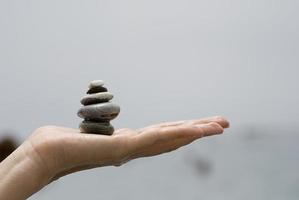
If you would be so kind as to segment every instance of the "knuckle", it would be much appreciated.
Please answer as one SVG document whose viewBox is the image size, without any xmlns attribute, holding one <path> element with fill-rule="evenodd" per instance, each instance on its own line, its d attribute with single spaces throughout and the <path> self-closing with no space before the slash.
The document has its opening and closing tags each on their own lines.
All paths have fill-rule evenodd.
<svg viewBox="0 0 299 200">
<path fill-rule="evenodd" d="M 219 126 L 217 122 L 211 122 L 210 125 L 215 127 Z"/>
<path fill-rule="evenodd" d="M 218 115 L 214 117 L 216 118 L 215 119 L 223 120 L 222 119 L 224 118 L 220 115 Z"/>
<path fill-rule="evenodd" d="M 199 127 L 195 126 L 191 126 L 193 127 L 190 127 L 190 135 L 195 136 L 197 136 L 199 133 L 202 138 L 203 133 L 203 129 Z"/>
<path fill-rule="evenodd" d="M 218 132 L 223 132 L 223 128 L 217 123 L 215 122 L 211 122 L 211 126 L 212 126 L 216 128 Z"/>
<path fill-rule="evenodd" d="M 214 117 L 214 118 L 216 121 L 221 122 L 225 121 L 223 117 L 219 115 L 217 116 Z"/>
</svg>

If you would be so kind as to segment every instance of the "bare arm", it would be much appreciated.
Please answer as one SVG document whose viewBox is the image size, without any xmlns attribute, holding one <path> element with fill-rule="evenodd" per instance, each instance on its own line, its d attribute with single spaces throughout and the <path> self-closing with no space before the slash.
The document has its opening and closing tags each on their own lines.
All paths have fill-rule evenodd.
<svg viewBox="0 0 299 200">
<path fill-rule="evenodd" d="M 138 130 L 126 129 L 122 129 L 118 130 L 111 136 L 88 134 L 82 134 L 76 129 L 66 128 L 62 127 L 48 126 L 37 129 L 24 143 L 0 164 L 0 199 L 15 200 L 24 200 L 54 180 L 71 173 L 92 168 L 104 166 L 119 166 L 135 158 L 152 156 L 172 151 L 180 147 L 188 144 L 199 138 L 223 133 L 224 128 L 230 127 L 228 121 L 221 117 L 213 117 L 211 118 L 163 123 L 143 128 Z"/>
</svg>

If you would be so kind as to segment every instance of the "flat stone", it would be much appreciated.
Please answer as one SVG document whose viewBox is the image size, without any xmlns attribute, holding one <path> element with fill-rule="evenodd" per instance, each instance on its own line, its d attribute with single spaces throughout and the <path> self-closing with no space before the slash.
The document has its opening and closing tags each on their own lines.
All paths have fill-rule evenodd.
<svg viewBox="0 0 299 200">
<path fill-rule="evenodd" d="M 106 88 L 102 86 L 98 86 L 96 87 L 90 88 L 87 92 L 87 94 L 91 94 L 103 92 L 107 92 L 108 91 L 107 88 Z"/>
<path fill-rule="evenodd" d="M 120 111 L 120 109 L 119 105 L 116 104 L 111 102 L 107 102 L 105 103 L 101 103 L 84 106 L 79 109 L 78 114 L 79 118 L 85 118 L 83 119 L 92 121 L 95 120 L 111 120 L 117 117 Z"/>
<path fill-rule="evenodd" d="M 100 87 L 104 85 L 104 81 L 102 80 L 94 80 L 92 81 L 91 81 L 89 85 L 89 89 L 96 87 Z"/>
<path fill-rule="evenodd" d="M 104 135 L 112 135 L 114 131 L 114 129 L 112 125 L 108 122 L 98 122 L 86 121 L 82 121 L 79 127 L 80 128 L 80 132 L 85 133 L 101 134 Z"/>
<path fill-rule="evenodd" d="M 100 93 L 97 93 L 91 94 L 84 96 L 81 100 L 81 104 L 83 105 L 87 105 L 99 103 L 107 102 L 111 100 L 112 98 L 113 100 L 113 94 L 112 94 L 109 92 L 104 92 Z"/>
</svg>

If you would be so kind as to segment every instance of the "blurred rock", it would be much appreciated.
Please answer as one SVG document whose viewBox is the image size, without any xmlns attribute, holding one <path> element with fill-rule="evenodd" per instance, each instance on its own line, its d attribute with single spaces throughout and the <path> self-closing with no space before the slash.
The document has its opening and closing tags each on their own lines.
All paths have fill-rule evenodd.
<svg viewBox="0 0 299 200">
<path fill-rule="evenodd" d="M 14 138 L 10 137 L 6 137 L 2 139 L 1 138 L 0 145 L 0 162 L 1 162 L 14 151 L 17 147 L 18 146 L 16 140 Z"/>
<path fill-rule="evenodd" d="M 192 167 L 196 173 L 196 174 L 202 178 L 204 177 L 208 177 L 212 174 L 213 170 L 213 162 L 209 159 L 200 155 L 196 154 L 193 153 L 193 154 L 186 155 L 186 159 L 187 163 L 189 163 Z"/>
</svg>

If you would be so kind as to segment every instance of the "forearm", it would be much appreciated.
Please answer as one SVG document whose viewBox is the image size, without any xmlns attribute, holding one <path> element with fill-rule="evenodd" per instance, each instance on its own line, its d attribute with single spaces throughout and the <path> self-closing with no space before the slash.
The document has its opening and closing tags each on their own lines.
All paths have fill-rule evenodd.
<svg viewBox="0 0 299 200">
<path fill-rule="evenodd" d="M 0 199 L 13 200 L 22 200 L 26 199 L 34 193 L 38 191 L 47 184 L 46 177 L 44 173 L 40 170 L 37 163 L 33 160 L 31 156 L 28 156 L 27 149 L 23 147 L 25 146 L 21 146 L 16 150 L 8 157 L 0 163 Z"/>
</svg>

